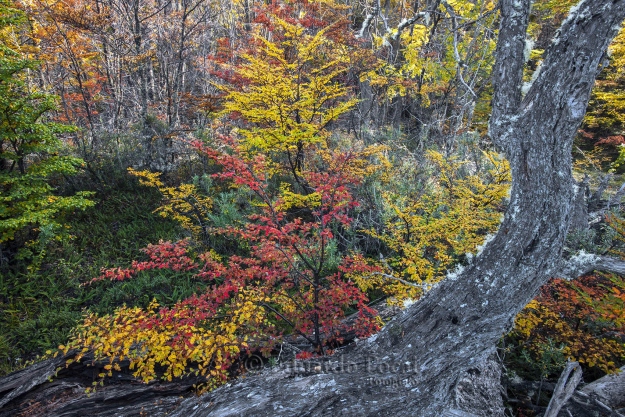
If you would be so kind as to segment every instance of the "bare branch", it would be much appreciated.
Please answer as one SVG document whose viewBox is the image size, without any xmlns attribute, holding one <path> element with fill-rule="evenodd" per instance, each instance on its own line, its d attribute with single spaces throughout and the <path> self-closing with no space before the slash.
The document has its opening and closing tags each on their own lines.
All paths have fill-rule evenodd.
<svg viewBox="0 0 625 417">
<path fill-rule="evenodd" d="M 389 28 L 387 17 L 382 13 L 381 14 L 382 7 L 380 1 L 381 0 L 377 0 L 377 4 L 376 8 L 379 16 L 381 17 L 386 32 L 389 32 L 390 29 Z"/>
<path fill-rule="evenodd" d="M 395 29 L 388 26 L 387 18 L 380 13 L 381 7 L 379 0 L 378 0 L 372 9 L 371 13 L 367 14 L 356 37 L 359 38 L 363 38 L 368 28 L 370 27 L 373 20 L 376 16 L 381 16 L 387 36 L 393 41 L 397 41 L 402 32 L 419 21 L 419 20 L 423 20 L 424 24 L 428 25 L 430 21 L 432 13 L 437 9 L 440 2 L 439 0 L 435 1 L 426 11 L 416 13 L 411 17 L 407 19 L 403 19 L 397 26 Z"/>
<path fill-rule="evenodd" d="M 395 32 L 390 36 L 393 41 L 397 40 L 401 34 L 402 31 L 411 26 L 421 19 L 423 19 L 425 24 L 427 25 L 430 18 L 430 14 L 427 10 L 426 12 L 421 12 L 417 13 L 409 19 L 403 19 L 398 25 Z"/>
<path fill-rule="evenodd" d="M 554 391 L 552 398 L 544 415 L 544 417 L 556 417 L 562 407 L 574 393 L 575 389 L 581 380 L 582 378 L 582 370 L 578 362 L 569 361 L 562 373 Z M 570 376 L 571 372 L 574 374 Z"/>
<path fill-rule="evenodd" d="M 378 13 L 377 7 L 374 7 L 374 8 L 371 13 L 367 14 L 364 20 L 363 21 L 361 28 L 359 32 L 356 36 L 358 38 L 363 38 L 366 31 L 369 27 L 370 27 L 371 23 L 374 18 Z"/>
<path fill-rule="evenodd" d="M 474 98 L 477 98 L 477 94 L 473 90 L 465 81 L 463 75 L 463 69 L 466 65 L 461 58 L 459 54 L 458 47 L 458 27 L 457 20 L 458 16 L 453 8 L 449 5 L 447 1 L 443 0 L 442 3 L 451 17 L 452 21 L 453 39 L 454 56 L 455 58 L 458 77 L 461 83 Z"/>
<path fill-rule="evenodd" d="M 426 283 L 422 284 L 418 284 L 404 280 L 404 279 L 388 274 L 379 272 L 374 272 L 370 274 L 372 275 L 381 276 L 387 279 L 398 281 L 405 285 L 420 289 L 424 291 L 424 292 L 430 290 L 433 286 L 434 285 Z"/>
<path fill-rule="evenodd" d="M 616 258 L 593 254 L 589 254 L 581 250 L 578 254 L 563 262 L 561 266 L 554 275 L 556 277 L 571 280 L 575 279 L 578 277 L 596 270 L 618 274 L 625 275 L 625 261 Z"/>
</svg>

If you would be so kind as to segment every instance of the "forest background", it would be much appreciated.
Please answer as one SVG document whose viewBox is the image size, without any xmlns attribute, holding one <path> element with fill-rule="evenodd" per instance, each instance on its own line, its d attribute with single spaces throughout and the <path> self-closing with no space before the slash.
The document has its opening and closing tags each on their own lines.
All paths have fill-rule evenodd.
<svg viewBox="0 0 625 417">
<path fill-rule="evenodd" d="M 406 306 L 479 252 L 480 245 L 496 230 L 506 204 L 509 176 L 507 164 L 492 148 L 487 135 L 491 91 L 490 78 L 499 17 L 495 1 L 338 2 L 169 1 L 0 1 L 0 370 L 5 374 L 61 349 L 75 348 L 112 361 L 98 383 L 115 370 L 117 359 L 129 358 L 137 376 L 146 381 L 198 373 L 206 376 L 206 390 L 231 377 L 242 355 L 259 352 L 269 355 L 290 337 L 303 337 L 308 347 L 297 354 L 300 359 L 330 353 L 344 344 L 346 335 L 368 336 L 382 325 L 374 307 L 383 303 Z M 590 378 L 599 377 L 625 364 L 625 286 L 621 277 L 595 273 L 572 282 L 554 278 L 518 317 L 514 331 L 501 340 L 499 353 L 509 375 L 542 382 L 558 376 L 568 356 L 581 362 Z M 625 32 L 621 32 L 609 50 L 575 148 L 576 173 L 595 217 L 591 227 L 571 231 L 566 250 L 622 255 L 624 227 L 618 179 L 625 156 Z M 526 87 L 540 70 L 541 56 L 574 0 L 537 0 L 534 5 L 527 43 Z"/>
</svg>

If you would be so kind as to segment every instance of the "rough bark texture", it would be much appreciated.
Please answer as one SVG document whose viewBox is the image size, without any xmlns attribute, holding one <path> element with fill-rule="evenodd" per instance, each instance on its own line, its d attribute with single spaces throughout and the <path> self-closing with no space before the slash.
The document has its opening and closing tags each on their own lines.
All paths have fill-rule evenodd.
<svg viewBox="0 0 625 417">
<path fill-rule="evenodd" d="M 522 81 L 525 58 L 524 52 L 531 0 L 510 1 L 502 0 L 500 4 L 500 11 L 501 17 L 499 37 L 496 49 L 496 60 L 492 75 L 494 88 L 491 119 L 489 125 L 489 133 L 495 144 L 502 150 L 507 148 L 511 144 L 504 139 L 505 119 L 518 111 L 522 97 L 520 88 Z"/>
<path fill-rule="evenodd" d="M 607 375 L 583 387 L 580 391 L 588 395 L 595 395 L 602 399 L 608 406 L 621 409 L 625 409 L 625 367 L 622 367 L 619 374 L 615 374 Z"/>
<path fill-rule="evenodd" d="M 510 161 L 513 180 L 509 207 L 497 233 L 464 271 L 452 274 L 404 313 L 396 318 L 377 335 L 357 343 L 341 356 L 310 365 L 284 366 L 230 384 L 199 398 L 188 398 L 168 416 L 491 416 L 504 415 L 499 394 L 498 367 L 489 359 L 499 338 L 511 328 L 515 316 L 534 296 L 541 285 L 560 270 L 573 271 L 588 268 L 597 259 L 580 256 L 565 264 L 561 259 L 563 244 L 569 228 L 572 204 L 575 196 L 571 167 L 571 150 L 573 137 L 583 117 L 601 57 L 625 17 L 625 0 L 585 0 L 572 10 L 547 51 L 540 73 L 523 99 L 521 93 L 521 74 L 530 0 L 501 0 L 502 16 L 494 76 L 495 91 L 490 129 L 491 137 Z M 129 415 L 141 406 L 135 404 L 118 409 L 120 415 Z M 155 409 L 151 415 L 165 412 Z"/>
</svg>

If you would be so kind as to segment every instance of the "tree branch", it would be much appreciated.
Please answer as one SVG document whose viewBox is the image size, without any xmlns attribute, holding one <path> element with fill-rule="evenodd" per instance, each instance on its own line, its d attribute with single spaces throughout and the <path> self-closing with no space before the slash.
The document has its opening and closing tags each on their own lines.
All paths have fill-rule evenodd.
<svg viewBox="0 0 625 417">
<path fill-rule="evenodd" d="M 625 261 L 616 258 L 593 254 L 592 255 L 581 250 L 578 254 L 563 262 L 560 267 L 554 275 L 556 277 L 571 280 L 578 278 L 578 277 L 596 270 L 613 273 L 621 275 L 625 275 Z"/>
<path fill-rule="evenodd" d="M 370 26 L 373 19 L 377 14 L 377 8 L 374 7 L 372 13 L 367 14 L 364 20 L 363 21 L 361 28 L 359 32 L 356 36 L 356 38 L 363 38 L 366 31 Z"/>
<path fill-rule="evenodd" d="M 422 284 L 418 284 L 411 282 L 408 281 L 398 277 L 384 273 L 378 272 L 372 272 L 371 275 L 374 275 L 381 276 L 386 279 L 398 281 L 405 285 L 420 289 L 425 292 L 429 290 L 433 287 L 433 284 L 424 283 Z"/>
<path fill-rule="evenodd" d="M 391 38 L 394 42 L 398 39 L 402 31 L 414 24 L 419 20 L 423 19 L 427 26 L 430 18 L 430 11 L 422 12 L 417 13 L 409 19 L 403 19 L 398 25 L 395 32 L 391 36 Z"/>
<path fill-rule="evenodd" d="M 578 362 L 573 362 L 569 361 L 562 373 L 554 390 L 552 398 L 544 415 L 544 417 L 557 417 L 560 410 L 573 394 L 582 377 L 582 370 Z M 573 371 L 573 375 L 569 376 Z"/>
<path fill-rule="evenodd" d="M 526 33 L 529 21 L 530 8 L 531 0 L 502 0 L 500 3 L 501 17 L 499 33 L 499 40 L 495 51 L 496 61 L 493 70 L 493 82 L 494 90 L 492 104 L 492 112 L 489 124 L 489 134 L 496 145 L 502 149 L 506 148 L 505 138 L 502 137 L 508 123 L 506 119 L 518 111 L 522 96 L 521 92 L 523 72 L 525 60 L 525 45 Z"/>
<path fill-rule="evenodd" d="M 459 79 L 461 83 L 473 97 L 477 99 L 477 95 L 469 85 L 465 82 L 463 75 L 463 69 L 466 65 L 461 58 L 459 54 L 458 47 L 458 27 L 457 20 L 458 16 L 455 12 L 455 10 L 451 7 L 447 1 L 443 0 L 442 3 L 452 19 L 453 41 L 454 55 L 456 63 L 457 73 Z"/>
<path fill-rule="evenodd" d="M 389 38 L 393 41 L 397 41 L 404 30 L 413 25 L 422 18 L 426 26 L 428 25 L 432 14 L 438 7 L 440 0 L 436 0 L 426 11 L 416 13 L 411 17 L 407 19 L 403 19 L 394 30 L 388 26 L 387 20 L 380 14 L 381 8 L 379 1 L 374 5 L 371 13 L 367 14 L 356 37 L 357 38 L 363 38 L 368 28 L 370 27 L 373 20 L 376 16 L 380 15 L 383 21 L 387 35 L 390 34 Z"/>
<path fill-rule="evenodd" d="M 525 118 L 529 115 L 544 115 L 556 108 L 564 110 L 557 114 L 558 119 L 544 120 L 556 129 L 566 126 L 566 131 L 576 131 L 584 116 L 591 90 L 595 80 L 601 69 L 600 65 L 607 47 L 618 32 L 625 16 L 625 2 L 621 0 L 608 1 L 583 0 L 571 10 L 567 18 L 560 27 L 547 51 L 539 75 L 522 101 L 519 116 Z M 528 142 L 534 138 L 525 138 Z M 517 122 L 523 123 L 524 119 Z"/>
</svg>

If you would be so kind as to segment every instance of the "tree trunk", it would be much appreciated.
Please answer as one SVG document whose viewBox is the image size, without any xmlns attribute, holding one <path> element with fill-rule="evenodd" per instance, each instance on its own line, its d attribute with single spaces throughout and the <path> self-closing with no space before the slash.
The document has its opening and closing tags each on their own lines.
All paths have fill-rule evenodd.
<svg viewBox="0 0 625 417">
<path fill-rule="evenodd" d="M 298 362 L 240 380 L 200 397 L 185 400 L 170 416 L 503 416 L 498 380 L 499 368 L 489 358 L 494 352 L 496 343 L 511 327 L 516 314 L 534 297 L 541 285 L 561 270 L 571 275 L 602 265 L 621 270 L 624 263 L 582 253 L 569 260 L 562 260 L 563 244 L 568 231 L 572 205 L 575 197 L 571 166 L 571 152 L 573 137 L 583 117 L 601 58 L 625 17 L 625 0 L 584 0 L 572 10 L 548 50 L 539 75 L 523 99 L 521 93 L 523 54 L 531 0 L 502 0 L 500 29 L 494 72 L 493 112 L 490 125 L 490 137 L 509 160 L 513 178 L 509 207 L 497 233 L 465 269 L 448 274 L 447 278 L 383 329 L 379 334 L 358 342 L 342 355 L 316 362 Z M 119 414 L 130 415 L 133 407 L 119 408 Z"/>
</svg>

